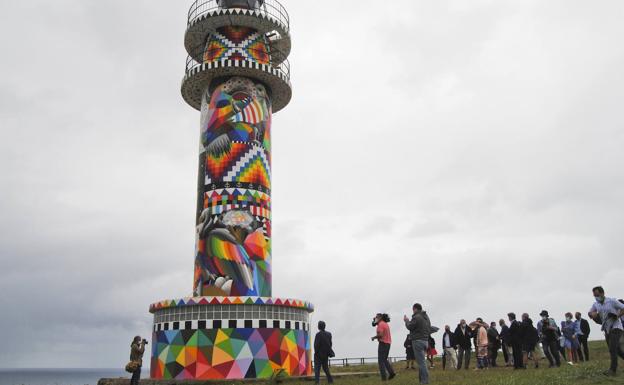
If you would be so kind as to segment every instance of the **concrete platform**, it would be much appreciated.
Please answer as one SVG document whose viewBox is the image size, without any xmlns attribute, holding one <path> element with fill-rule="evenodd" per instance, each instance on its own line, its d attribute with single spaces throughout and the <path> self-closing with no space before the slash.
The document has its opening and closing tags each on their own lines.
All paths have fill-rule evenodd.
<svg viewBox="0 0 624 385">
<path fill-rule="evenodd" d="M 274 383 L 290 383 L 300 381 L 305 381 L 314 382 L 314 376 L 308 376 L 306 377 L 288 377 L 281 379 L 276 382 L 271 382 L 271 380 L 265 379 L 228 380 L 177 380 L 173 379 L 169 380 L 163 380 L 141 379 L 140 385 L 214 385 L 221 384 L 226 385 L 230 384 L 253 383 L 265 384 Z M 347 373 L 332 373 L 332 376 L 336 379 L 348 377 L 362 377 L 379 376 L 378 372 L 351 372 Z M 98 381 L 98 385 L 128 385 L 130 380 L 129 378 L 123 378 L 111 379 L 103 378 Z M 321 380 L 324 381 L 324 375 Z"/>
</svg>

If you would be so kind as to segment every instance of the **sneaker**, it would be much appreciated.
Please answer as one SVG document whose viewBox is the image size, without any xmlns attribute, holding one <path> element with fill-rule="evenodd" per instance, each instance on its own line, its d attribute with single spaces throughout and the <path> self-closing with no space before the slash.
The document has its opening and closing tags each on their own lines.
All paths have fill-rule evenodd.
<svg viewBox="0 0 624 385">
<path fill-rule="evenodd" d="M 571 366 L 574 366 L 574 363 L 572 361 L 568 361 L 567 364 Z"/>
<path fill-rule="evenodd" d="M 606 376 L 616 376 L 616 372 L 611 370 L 608 370 L 602 373 Z"/>
<path fill-rule="evenodd" d="M 391 380 L 397 376 L 395 375 L 397 374 L 393 373 L 389 375 L 388 380 Z"/>
</svg>

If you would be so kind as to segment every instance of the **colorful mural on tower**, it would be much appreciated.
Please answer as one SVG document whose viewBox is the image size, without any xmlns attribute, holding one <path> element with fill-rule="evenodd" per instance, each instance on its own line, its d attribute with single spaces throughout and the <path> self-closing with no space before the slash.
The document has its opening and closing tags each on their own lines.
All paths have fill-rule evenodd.
<svg viewBox="0 0 624 385">
<path fill-rule="evenodd" d="M 151 379 L 208 380 L 268 378 L 274 375 L 303 376 L 312 374 L 309 314 L 315 310 L 311 303 L 294 299 L 272 297 L 271 202 L 271 114 L 285 107 L 291 99 L 290 68 L 287 59 L 291 44 L 288 14 L 277 0 L 268 3 L 258 0 L 213 0 L 199 4 L 195 1 L 189 10 L 184 45 L 189 55 L 181 90 L 182 96 L 192 107 L 201 111 L 193 296 L 160 301 L 152 304 L 150 310 L 154 317 L 151 352 Z"/>
<path fill-rule="evenodd" d="M 271 329 L 245 329 L 172 330 L 153 332 L 153 339 L 151 369 L 151 379 L 216 379 L 239 378 L 268 378 L 276 371 L 282 370 L 287 374 L 293 376 L 311 375 L 310 342 L 308 332 L 301 330 Z"/>
<path fill-rule="evenodd" d="M 194 294 L 198 296 L 271 296 L 271 232 L 270 191 L 271 181 L 270 150 L 271 106 L 270 99 L 264 86 L 247 78 L 233 77 L 206 93 L 202 102 L 200 163 L 199 174 L 195 269 L 194 278 Z"/>
<path fill-rule="evenodd" d="M 252 28 L 241 26 L 227 26 L 218 28 L 216 32 L 212 33 L 206 44 L 204 54 L 204 62 L 213 62 L 225 59 L 238 60 L 245 60 L 261 64 L 269 64 L 270 60 L 270 56 L 268 46 L 265 35 Z"/>
</svg>

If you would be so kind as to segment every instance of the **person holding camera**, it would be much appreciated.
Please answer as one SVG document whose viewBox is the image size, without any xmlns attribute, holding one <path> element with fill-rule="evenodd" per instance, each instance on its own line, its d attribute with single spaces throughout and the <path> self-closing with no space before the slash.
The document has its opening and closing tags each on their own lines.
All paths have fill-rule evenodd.
<svg viewBox="0 0 624 385">
<path fill-rule="evenodd" d="M 557 367 L 561 367 L 561 361 L 558 344 L 560 343 L 557 335 L 557 324 L 555 320 L 549 316 L 548 311 L 542 310 L 540 314 L 541 319 L 537 325 L 538 334 L 544 351 L 544 354 L 549 362 L 549 368 Z"/>
<path fill-rule="evenodd" d="M 605 333 L 606 338 L 611 358 L 611 362 L 610 369 L 605 374 L 611 376 L 615 376 L 617 371 L 618 363 L 618 356 L 624 360 L 624 352 L 620 344 L 620 340 L 624 331 L 624 327 L 622 321 L 624 314 L 624 304 L 613 298 L 606 298 L 604 289 L 600 286 L 593 288 L 593 294 L 596 301 L 592 306 L 588 314 L 591 319 L 602 325 L 602 329 Z"/>
<path fill-rule="evenodd" d="M 145 346 L 149 343 L 144 339 L 139 336 L 135 336 L 131 344 L 130 361 L 132 363 L 136 363 L 137 367 L 132 374 L 130 385 L 138 385 L 139 383 L 141 372 L 142 362 L 142 358 L 145 350 Z"/>
<path fill-rule="evenodd" d="M 429 375 L 425 360 L 425 354 L 428 347 L 428 340 L 432 329 L 429 317 L 423 309 L 421 304 L 415 303 L 412 308 L 413 312 L 411 319 L 404 315 L 404 322 L 406 327 L 410 332 L 410 336 L 412 340 L 412 345 L 416 361 L 419 368 L 419 380 L 420 384 L 429 384 Z"/>
<path fill-rule="evenodd" d="M 387 314 L 378 313 L 373 320 L 373 324 L 376 328 L 376 335 L 370 338 L 373 341 L 378 340 L 378 363 L 382 381 L 390 380 L 397 376 L 388 359 L 391 345 L 391 335 L 389 326 L 390 318 Z"/>
</svg>

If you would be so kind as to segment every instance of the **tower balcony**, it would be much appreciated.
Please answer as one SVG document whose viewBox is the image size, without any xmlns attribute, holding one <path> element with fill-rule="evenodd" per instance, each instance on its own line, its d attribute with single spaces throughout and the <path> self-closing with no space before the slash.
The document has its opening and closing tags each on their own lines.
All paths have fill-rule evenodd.
<svg viewBox="0 0 624 385">
<path fill-rule="evenodd" d="M 187 29 L 185 35 L 185 46 L 187 51 L 197 62 L 201 62 L 201 57 L 193 56 L 198 54 L 197 47 L 204 45 L 212 32 L 221 27 L 228 26 L 242 26 L 254 29 L 264 34 L 269 42 L 271 49 L 280 53 L 287 57 L 291 51 L 290 22 L 288 13 L 279 1 L 275 0 L 195 0 L 188 12 Z"/>
<path fill-rule="evenodd" d="M 228 59 L 219 59 L 218 50 L 199 49 L 186 57 L 186 70 L 181 89 L 182 95 L 186 102 L 194 108 L 200 111 L 203 93 L 210 85 L 213 79 L 234 76 L 242 76 L 258 80 L 268 87 L 271 98 L 273 113 L 283 109 L 290 101 L 292 94 L 290 78 L 290 63 L 282 52 L 251 49 L 241 50 L 234 55 L 230 54 Z M 200 58 L 199 62 L 196 58 Z"/>
</svg>

